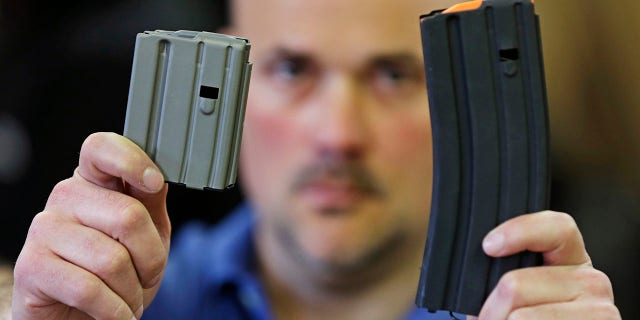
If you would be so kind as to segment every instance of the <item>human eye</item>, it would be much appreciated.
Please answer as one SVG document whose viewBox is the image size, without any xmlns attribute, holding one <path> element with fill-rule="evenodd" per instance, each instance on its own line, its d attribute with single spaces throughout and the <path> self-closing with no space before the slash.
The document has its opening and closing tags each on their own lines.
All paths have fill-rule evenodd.
<svg viewBox="0 0 640 320">
<path fill-rule="evenodd" d="M 413 63 L 399 59 L 385 59 L 375 62 L 370 72 L 371 84 L 376 92 L 385 96 L 403 95 L 414 89 L 424 90 L 424 79 L 422 67 L 418 64 Z"/>
<path fill-rule="evenodd" d="M 292 85 L 297 84 L 302 84 L 300 83 L 311 79 L 316 71 L 316 69 L 312 61 L 308 58 L 301 56 L 281 56 L 272 60 L 269 66 L 268 71 L 273 80 L 283 83 L 288 83 Z"/>
<path fill-rule="evenodd" d="M 318 83 L 322 71 L 317 59 L 310 53 L 306 51 L 283 48 L 277 48 L 274 50 L 260 52 L 254 60 L 255 67 L 253 77 L 261 80 L 259 87 L 266 89 L 270 98 L 277 98 L 284 102 L 302 99 L 308 96 L 314 89 Z"/>
</svg>

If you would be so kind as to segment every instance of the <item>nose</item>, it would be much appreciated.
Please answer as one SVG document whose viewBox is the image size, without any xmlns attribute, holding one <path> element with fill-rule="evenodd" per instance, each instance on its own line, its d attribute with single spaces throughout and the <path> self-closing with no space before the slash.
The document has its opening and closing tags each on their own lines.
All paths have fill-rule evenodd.
<svg viewBox="0 0 640 320">
<path fill-rule="evenodd" d="M 317 116 L 315 129 L 313 134 L 317 152 L 324 156 L 337 156 L 352 159 L 361 157 L 366 148 L 368 142 L 369 116 L 366 106 L 366 98 L 362 88 L 355 79 L 345 76 L 337 76 L 327 81 L 323 89 L 319 94 L 320 96 L 316 114 Z"/>
</svg>

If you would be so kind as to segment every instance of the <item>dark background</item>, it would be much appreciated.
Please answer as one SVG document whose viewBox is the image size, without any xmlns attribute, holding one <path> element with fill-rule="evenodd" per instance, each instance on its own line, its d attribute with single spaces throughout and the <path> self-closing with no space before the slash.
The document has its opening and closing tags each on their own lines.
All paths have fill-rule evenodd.
<svg viewBox="0 0 640 320">
<path fill-rule="evenodd" d="M 108 1 L 90 4 L 83 2 L 67 3 L 64 8 L 54 3 L 46 5 L 31 1 L 11 1 L 2 3 L 0 14 L 0 169 L 1 255 L 7 260 L 15 260 L 23 243 L 31 218 L 44 207 L 48 194 L 56 183 L 71 176 L 77 164 L 79 149 L 86 136 L 95 131 L 110 131 L 121 133 L 123 129 L 136 33 L 155 29 L 213 31 L 222 23 L 225 10 L 219 2 L 198 0 L 178 1 L 161 0 L 157 1 Z M 198 191 L 177 186 L 171 186 L 168 200 L 170 208 L 180 207 L 170 211 L 174 227 L 178 228 L 185 220 L 196 217 L 211 223 L 216 221 L 241 200 L 239 186 L 229 191 Z"/>
<path fill-rule="evenodd" d="M 67 2 L 64 7 L 55 2 L 2 0 L 0 7 L 0 259 L 14 262 L 23 243 L 31 218 L 43 208 L 49 192 L 57 182 L 70 176 L 76 166 L 80 147 L 86 135 L 98 131 L 122 132 L 126 107 L 132 60 L 136 33 L 148 30 L 197 30 L 214 31 L 223 22 L 225 10 L 218 0 L 103 1 L 99 3 Z M 640 312 L 637 289 L 640 285 L 640 217 L 639 208 L 640 172 L 637 168 L 640 157 L 640 94 L 640 62 L 635 62 L 640 54 L 640 7 L 631 0 L 622 0 L 612 7 L 598 0 L 536 1 L 541 18 L 551 120 L 553 166 L 552 209 L 571 213 L 578 222 L 595 265 L 610 276 L 623 317 L 629 319 Z M 197 191 L 172 185 L 168 201 L 174 229 L 178 230 L 186 220 L 196 218 L 213 224 L 242 199 L 241 185 L 227 192 Z"/>
</svg>

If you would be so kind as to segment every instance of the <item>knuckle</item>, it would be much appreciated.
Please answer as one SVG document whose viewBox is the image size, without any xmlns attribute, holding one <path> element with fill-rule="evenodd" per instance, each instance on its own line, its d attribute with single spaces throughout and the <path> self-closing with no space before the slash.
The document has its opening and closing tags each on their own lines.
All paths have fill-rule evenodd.
<svg viewBox="0 0 640 320">
<path fill-rule="evenodd" d="M 32 252 L 22 250 L 23 251 L 19 256 L 14 267 L 13 274 L 14 278 L 13 281 L 16 288 L 26 287 L 29 282 L 35 278 L 34 275 L 37 275 L 42 272 L 43 269 L 41 268 L 39 263 L 42 259 L 35 254 L 30 253 Z"/>
<path fill-rule="evenodd" d="M 86 153 L 100 145 L 104 143 L 106 138 L 107 134 L 102 132 L 95 132 L 97 133 L 93 133 L 86 137 L 81 146 L 81 150 L 80 152 L 81 156 Z"/>
<path fill-rule="evenodd" d="M 500 297 L 506 301 L 511 301 L 513 305 L 513 303 L 517 303 L 520 299 L 521 290 L 523 287 L 523 280 L 517 271 L 511 271 L 504 274 L 498 283 L 496 287 L 497 292 Z"/>
<path fill-rule="evenodd" d="M 90 134 L 89 134 L 85 140 L 85 144 L 90 144 L 95 143 L 93 142 L 99 143 L 103 141 L 106 135 L 108 135 L 108 133 L 102 132 L 95 132 Z"/>
<path fill-rule="evenodd" d="M 141 285 L 145 288 L 149 288 L 157 285 L 157 280 L 159 280 L 165 269 L 166 263 L 168 258 L 166 252 L 162 250 L 151 249 L 153 252 L 148 255 L 145 259 L 146 260 L 136 264 L 137 269 L 140 279 Z"/>
<path fill-rule="evenodd" d="M 121 211 L 121 217 L 117 220 L 118 226 L 117 230 L 120 230 L 120 234 L 116 236 L 121 238 L 126 237 L 130 234 L 135 232 L 139 230 L 147 223 L 150 218 L 147 211 L 146 207 L 141 203 L 131 197 L 131 201 L 127 201 L 123 204 L 123 208 Z"/>
<path fill-rule="evenodd" d="M 110 139 L 117 135 L 116 134 L 112 132 L 94 132 L 87 136 L 84 141 L 82 145 L 82 147 L 88 147 L 97 146 L 106 143 L 108 139 Z"/>
<path fill-rule="evenodd" d="M 158 254 L 152 256 L 150 260 L 147 264 L 147 271 L 144 277 L 144 283 L 146 287 L 152 286 L 156 284 L 151 282 L 160 276 L 164 270 L 166 263 L 167 259 L 166 254 L 162 253 Z"/>
<path fill-rule="evenodd" d="M 619 309 L 612 303 L 608 302 L 604 303 L 604 302 L 597 305 L 596 308 L 597 309 L 594 313 L 596 314 L 596 319 L 614 320 L 618 320 L 621 319 L 621 315 Z"/>
<path fill-rule="evenodd" d="M 69 197 L 77 192 L 73 178 L 68 178 L 57 183 L 53 188 L 48 198 L 46 206 L 49 206 L 64 203 Z"/>
<path fill-rule="evenodd" d="M 118 245 L 114 245 L 111 249 L 106 250 L 99 255 L 96 269 L 96 273 L 102 280 L 112 279 L 125 274 L 127 269 L 131 265 L 129 253 L 122 247 Z"/>
<path fill-rule="evenodd" d="M 91 134 L 87 136 L 84 140 L 82 144 L 82 148 L 84 148 L 99 143 L 101 135 L 99 134 L 101 133 L 91 133 Z"/>
<path fill-rule="evenodd" d="M 608 276 L 603 272 L 597 269 L 591 268 L 580 268 L 578 275 L 580 281 L 585 287 L 585 291 L 594 296 L 607 298 L 613 300 L 613 295 L 612 285 Z"/>
<path fill-rule="evenodd" d="M 68 283 L 69 293 L 69 305 L 76 308 L 82 308 L 83 306 L 100 304 L 103 301 L 99 301 L 101 295 L 102 285 L 101 281 L 89 274 L 81 274 Z"/>
<path fill-rule="evenodd" d="M 35 215 L 28 230 L 27 235 L 27 243 L 40 243 L 42 239 L 46 243 L 49 234 L 55 232 L 55 228 L 59 223 L 56 218 L 54 214 L 48 211 L 44 211 Z M 26 245 L 24 249 L 27 249 Z"/>
<path fill-rule="evenodd" d="M 172 226 L 171 221 L 167 218 L 163 218 L 164 220 L 161 224 L 156 224 L 156 228 L 158 231 L 160 235 L 171 235 L 172 233 Z M 165 252 L 166 253 L 170 244 L 170 236 L 164 240 L 168 241 L 167 242 L 163 247 Z"/>
<path fill-rule="evenodd" d="M 49 220 L 46 210 L 35 215 L 33 219 L 29 228 L 27 236 L 28 240 L 31 239 L 36 238 L 43 232 L 47 229 L 47 224 L 49 224 Z"/>
<path fill-rule="evenodd" d="M 12 297 L 12 303 L 14 306 L 18 304 L 23 308 L 27 310 L 37 310 L 41 308 L 41 300 L 35 297 L 34 295 L 29 294 L 27 295 L 21 296 L 19 301 L 15 298 L 17 297 Z M 7 318 L 10 319 L 12 318 Z"/>
<path fill-rule="evenodd" d="M 543 213 L 548 215 L 553 223 L 554 227 L 557 231 L 560 239 L 572 239 L 577 237 L 581 237 L 578 225 L 574 218 L 570 215 L 566 213 L 562 212 L 550 211 L 548 210 Z"/>
<path fill-rule="evenodd" d="M 578 231 L 578 226 L 574 218 L 570 215 L 566 213 L 555 212 L 555 216 L 556 222 L 559 226 L 561 226 L 564 231 L 568 233 L 574 233 Z"/>
<path fill-rule="evenodd" d="M 46 260 L 47 254 L 48 238 L 48 234 L 55 231 L 55 222 L 52 215 L 45 211 L 34 216 L 28 231 L 25 243 L 17 259 L 13 269 L 14 283 L 19 287 L 33 282 L 37 278 L 44 273 L 47 269 L 42 267 Z"/>
</svg>

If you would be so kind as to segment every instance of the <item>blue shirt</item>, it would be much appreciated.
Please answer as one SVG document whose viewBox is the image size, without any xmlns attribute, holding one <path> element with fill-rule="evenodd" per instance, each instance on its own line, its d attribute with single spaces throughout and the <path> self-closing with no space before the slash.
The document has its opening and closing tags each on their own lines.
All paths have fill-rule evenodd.
<svg viewBox="0 0 640 320">
<path fill-rule="evenodd" d="M 242 205 L 223 221 L 212 227 L 194 223 L 183 226 L 172 244 L 169 259 L 164 278 L 157 296 L 144 312 L 142 319 L 160 320 L 167 319 L 242 319 L 263 320 L 274 319 L 264 290 L 256 273 L 257 261 L 253 238 L 254 215 L 248 205 Z M 448 312 L 429 313 L 426 309 L 415 308 L 407 311 L 406 320 L 451 320 Z"/>
</svg>

